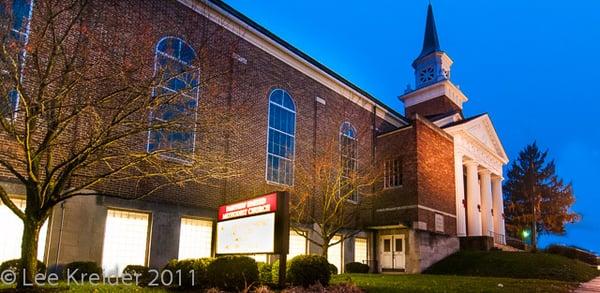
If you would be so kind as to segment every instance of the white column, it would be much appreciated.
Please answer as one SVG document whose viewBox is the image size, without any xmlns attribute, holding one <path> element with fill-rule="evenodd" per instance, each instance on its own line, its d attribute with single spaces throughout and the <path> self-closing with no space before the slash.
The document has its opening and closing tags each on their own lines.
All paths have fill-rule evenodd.
<svg viewBox="0 0 600 293">
<path fill-rule="evenodd" d="M 494 222 L 494 231 L 499 234 L 504 235 L 502 244 L 506 244 L 506 239 L 504 215 L 504 210 L 502 190 L 502 177 L 498 176 L 492 176 L 492 194 L 493 200 Z"/>
<path fill-rule="evenodd" d="M 462 154 L 458 153 L 455 156 L 455 176 L 456 198 L 456 216 L 457 236 L 466 236 L 466 222 L 465 215 L 464 198 L 465 200 L 464 187 L 463 162 Z"/>
<path fill-rule="evenodd" d="M 493 200 L 492 202 L 491 178 L 491 174 L 489 170 L 483 169 L 480 173 L 481 205 L 482 230 L 483 236 L 492 236 L 493 238 L 494 226 L 492 212 L 492 208 Z"/>
<path fill-rule="evenodd" d="M 481 215 L 478 207 L 480 204 L 480 190 L 478 182 L 478 165 L 475 161 L 470 161 L 465 164 L 467 173 L 467 193 L 466 197 L 467 203 L 467 218 L 468 236 L 482 236 Z"/>
</svg>

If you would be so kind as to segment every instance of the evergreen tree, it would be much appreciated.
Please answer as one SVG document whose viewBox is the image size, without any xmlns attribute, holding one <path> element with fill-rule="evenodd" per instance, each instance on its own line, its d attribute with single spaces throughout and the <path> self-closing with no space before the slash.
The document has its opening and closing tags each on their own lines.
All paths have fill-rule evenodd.
<svg viewBox="0 0 600 293">
<path fill-rule="evenodd" d="M 569 209 L 575 201 L 572 183 L 565 184 L 556 174 L 556 168 L 554 160 L 546 162 L 548 151 L 541 152 L 535 142 L 526 146 L 519 154 L 517 160 L 513 161 L 508 171 L 508 179 L 504 185 L 506 210 L 505 214 L 508 232 L 514 236 L 527 229 L 531 229 L 531 243 L 533 251 L 537 249 L 537 236 L 541 233 L 565 235 L 565 223 L 574 223 L 580 220 L 580 215 Z"/>
</svg>

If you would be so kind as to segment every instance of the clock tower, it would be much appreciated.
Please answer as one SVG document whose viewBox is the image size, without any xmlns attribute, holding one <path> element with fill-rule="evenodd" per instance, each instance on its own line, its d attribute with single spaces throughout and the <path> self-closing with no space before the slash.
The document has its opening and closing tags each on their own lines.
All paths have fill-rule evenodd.
<svg viewBox="0 0 600 293">
<path fill-rule="evenodd" d="M 447 54 L 441 50 L 431 4 L 429 4 L 427 12 L 426 26 L 422 50 L 418 57 L 413 61 L 412 66 L 415 71 L 415 90 L 409 88 L 400 98 L 404 103 L 405 107 L 405 115 L 410 118 L 414 118 L 415 114 L 428 117 L 445 114 L 458 113 L 462 115 L 462 105 L 467 99 L 465 95 L 450 80 L 451 66 L 453 62 Z"/>
</svg>

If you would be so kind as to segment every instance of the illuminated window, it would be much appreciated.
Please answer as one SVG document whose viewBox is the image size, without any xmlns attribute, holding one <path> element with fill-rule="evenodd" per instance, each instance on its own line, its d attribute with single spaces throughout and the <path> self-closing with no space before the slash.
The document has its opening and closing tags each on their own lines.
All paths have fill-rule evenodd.
<svg viewBox="0 0 600 293">
<path fill-rule="evenodd" d="M 21 254 L 21 243 L 24 226 L 22 220 L 0 201 L 0 221 L 2 228 L 2 237 L 0 237 L 0 263 L 8 260 L 20 258 Z M 44 258 L 48 221 L 47 221 L 40 227 L 38 246 L 38 259 L 43 262 Z M 24 211 L 26 204 L 26 200 L 11 198 L 12 202 L 20 209 Z"/>
<path fill-rule="evenodd" d="M 341 236 L 335 236 L 330 240 L 330 244 L 332 244 L 338 242 L 338 243 L 334 245 L 330 245 L 328 249 L 328 262 L 336 266 L 338 273 L 342 273 L 342 243 L 340 242 L 341 238 Z"/>
<path fill-rule="evenodd" d="M 10 37 L 6 39 L 9 42 L 16 42 L 20 50 L 19 52 L 17 61 L 21 67 L 23 66 L 26 53 L 24 49 L 29 37 L 30 24 L 33 2 L 32 0 L 10 0 L 0 4 L 0 17 L 4 19 L 9 19 L 9 15 L 6 15 L 6 11 L 10 10 L 12 22 L 10 25 Z M 19 101 L 19 94 L 14 89 L 8 92 L 6 97 L 0 98 L 0 114 L 4 117 L 11 117 L 16 109 Z"/>
<path fill-rule="evenodd" d="M 268 141 L 266 179 L 270 182 L 292 186 L 293 184 L 293 169 L 295 141 L 295 122 L 296 115 L 294 102 L 291 96 L 285 91 L 281 89 L 276 89 L 271 92 L 269 97 L 268 126 Z"/>
<path fill-rule="evenodd" d="M 301 255 L 305 255 L 307 250 L 307 240 L 306 238 L 295 231 L 290 231 L 289 248 L 289 252 L 287 256 L 288 261 L 289 260 L 296 256 Z"/>
<path fill-rule="evenodd" d="M 357 202 L 358 200 L 358 193 L 357 189 L 352 182 L 352 178 L 356 173 L 358 165 L 357 160 L 357 138 L 356 129 L 348 122 L 344 122 L 340 128 L 340 146 L 341 166 L 342 170 L 340 184 L 340 193 L 342 197 L 345 197 L 352 201 Z"/>
<path fill-rule="evenodd" d="M 250 257 L 254 259 L 255 259 L 256 262 L 260 262 L 267 263 L 267 254 L 254 254 L 252 255 L 247 255 Z"/>
<path fill-rule="evenodd" d="M 366 265 L 368 258 L 368 244 L 367 239 L 363 238 L 355 238 L 355 243 L 354 252 L 355 262 L 365 263 Z"/>
<path fill-rule="evenodd" d="M 195 136 L 194 125 L 199 92 L 199 72 L 192 64 L 196 58 L 196 54 L 192 48 L 179 38 L 167 37 L 159 41 L 156 47 L 156 72 L 161 75 L 159 86 L 155 88 L 153 96 L 161 100 L 159 108 L 153 115 L 152 122 L 154 129 L 149 132 L 148 151 L 165 150 L 175 149 L 192 153 L 194 149 L 194 140 Z"/>
<path fill-rule="evenodd" d="M 103 248 L 103 256 L 102 265 L 105 276 L 117 276 L 121 274 L 124 268 L 128 265 L 145 265 L 146 261 L 148 237 L 149 214 L 143 213 L 112 210 L 109 209 L 107 215 Z"/>
<path fill-rule="evenodd" d="M 212 254 L 211 250 L 212 246 L 212 233 L 213 223 L 212 221 L 186 218 L 182 218 L 181 221 L 179 248 L 179 259 L 184 259 L 210 257 Z"/>
<path fill-rule="evenodd" d="M 391 188 L 398 187 L 402 185 L 402 163 L 401 159 L 397 158 L 390 160 L 386 160 L 384 163 L 384 188 Z"/>
</svg>

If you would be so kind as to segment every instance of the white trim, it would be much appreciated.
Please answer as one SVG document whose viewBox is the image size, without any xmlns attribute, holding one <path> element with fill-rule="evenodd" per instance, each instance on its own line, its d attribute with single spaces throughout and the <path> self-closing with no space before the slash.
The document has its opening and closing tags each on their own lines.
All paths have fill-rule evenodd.
<svg viewBox="0 0 600 293">
<path fill-rule="evenodd" d="M 441 214 L 450 217 L 456 218 L 456 215 L 442 211 L 429 207 L 422 205 L 406 205 L 408 206 L 403 206 L 388 208 L 377 209 L 376 212 L 385 212 L 401 210 L 410 209 L 422 209 Z"/>
<path fill-rule="evenodd" d="M 409 126 L 397 129 L 378 135 L 377 138 L 379 138 L 394 134 L 405 130 L 410 129 L 414 126 L 411 125 Z"/>
<path fill-rule="evenodd" d="M 468 99 L 460 89 L 454 85 L 451 81 L 447 80 L 443 80 L 416 90 L 405 94 L 399 97 L 404 103 L 405 107 L 409 107 L 441 96 L 446 96 L 455 104 L 461 109 L 464 102 L 468 101 Z"/>
<path fill-rule="evenodd" d="M 404 120 L 376 103 L 372 100 L 310 63 L 276 42 L 214 4 L 206 0 L 177 0 L 179 2 L 218 25 L 223 27 L 244 40 L 273 56 L 318 82 L 372 113 L 372 107 L 374 106 L 383 111 L 377 111 L 376 115 L 397 127 L 407 124 Z"/>
</svg>

